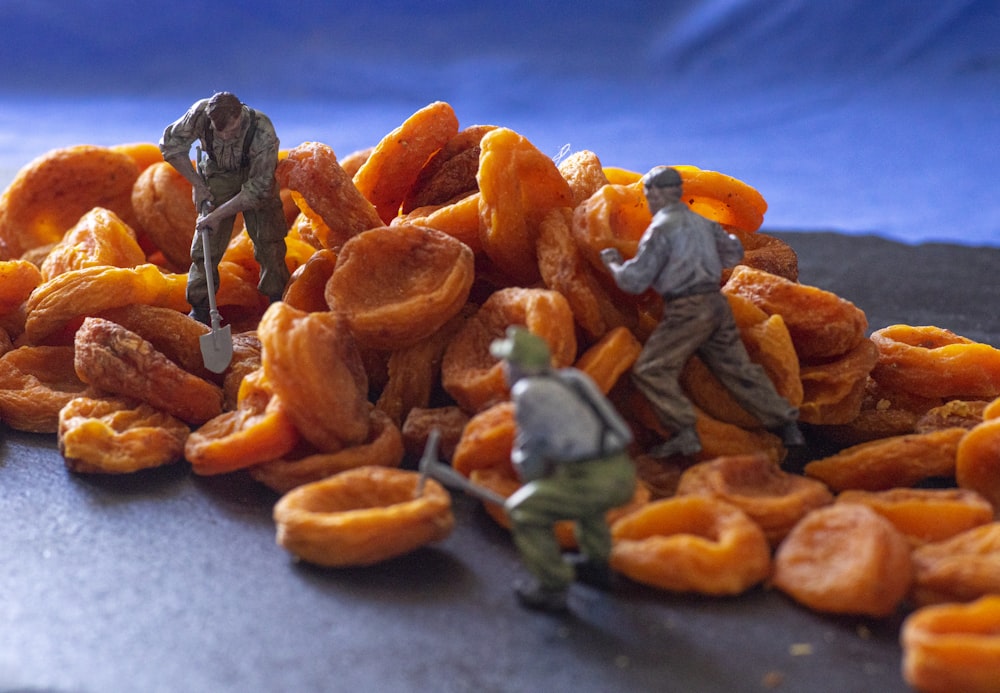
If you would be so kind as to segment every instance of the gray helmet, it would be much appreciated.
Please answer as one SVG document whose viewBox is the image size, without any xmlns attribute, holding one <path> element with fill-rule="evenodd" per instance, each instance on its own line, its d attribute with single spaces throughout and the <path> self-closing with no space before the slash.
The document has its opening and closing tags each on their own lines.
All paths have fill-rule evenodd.
<svg viewBox="0 0 1000 693">
<path fill-rule="evenodd" d="M 650 170 L 641 178 L 645 189 L 655 188 L 676 187 L 682 187 L 682 179 L 678 171 L 672 167 L 664 166 L 657 166 Z"/>
</svg>

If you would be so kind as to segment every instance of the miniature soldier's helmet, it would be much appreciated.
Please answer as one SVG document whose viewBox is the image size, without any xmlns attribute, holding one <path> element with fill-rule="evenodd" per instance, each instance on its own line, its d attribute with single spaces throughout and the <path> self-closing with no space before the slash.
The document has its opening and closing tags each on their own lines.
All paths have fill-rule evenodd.
<svg viewBox="0 0 1000 693">
<path fill-rule="evenodd" d="M 505 360 L 510 364 L 524 371 L 531 372 L 543 371 L 551 366 L 551 355 L 547 343 L 541 338 L 525 328 L 518 326 L 511 326 L 507 329 L 505 338 L 493 341 L 490 347 L 490 353 L 496 358 Z"/>
<path fill-rule="evenodd" d="M 682 178 L 676 169 L 666 166 L 659 166 L 653 168 L 642 177 L 642 181 L 645 189 L 656 188 L 663 188 L 682 187 Z"/>
</svg>

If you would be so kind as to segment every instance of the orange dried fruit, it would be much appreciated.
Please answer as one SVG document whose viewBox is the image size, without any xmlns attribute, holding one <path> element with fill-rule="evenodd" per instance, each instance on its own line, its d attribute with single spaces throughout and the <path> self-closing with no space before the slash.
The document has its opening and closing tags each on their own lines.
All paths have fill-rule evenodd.
<svg viewBox="0 0 1000 693">
<path fill-rule="evenodd" d="M 822 425 L 848 424 L 857 418 L 861 411 L 866 393 L 869 375 L 877 360 L 876 348 L 870 339 L 864 339 L 842 356 L 821 364 L 802 365 L 800 369 L 800 377 L 803 389 L 803 398 L 799 406 L 800 420 L 809 424 Z"/>
<path fill-rule="evenodd" d="M 410 471 L 381 467 L 361 467 L 301 486 L 285 494 L 275 505 L 273 513 L 277 529 L 277 543 L 302 560 L 319 565 L 336 567 L 374 564 L 412 551 L 427 544 L 442 540 L 451 533 L 454 523 L 449 493 L 433 479 L 427 480 L 422 494 L 417 495 L 418 473 Z"/>
<path fill-rule="evenodd" d="M 77 374 L 74 365 L 74 348 L 67 346 L 22 346 L 6 352 L 0 358 L 0 420 L 12 429 L 31 432 L 52 433 L 57 431 L 59 412 L 69 401 L 87 392 L 88 387 Z"/>
<path fill-rule="evenodd" d="M 692 592 L 709 595 L 732 595 L 739 594 L 764 581 L 771 571 L 770 548 L 762 529 L 737 507 L 714 498 L 690 495 L 652 501 L 616 521 L 612 526 L 613 545 L 610 563 L 613 569 L 637 582 L 673 592 Z"/>
<path fill-rule="evenodd" d="M 851 489 L 878 491 L 900 486 L 908 487 L 931 478 L 952 476 L 955 471 L 957 448 L 966 431 L 961 428 L 951 428 L 924 434 L 912 434 L 874 440 L 849 447 L 833 455 L 808 463 L 803 470 L 806 475 L 818 479 L 835 491 Z"/>
<path fill-rule="evenodd" d="M 539 277 L 536 256 L 536 241 L 538 226 L 546 213 L 553 208 L 573 206 L 572 192 L 551 158 L 542 153 L 525 137 L 507 128 L 496 128 L 482 137 L 478 176 L 480 196 L 481 239 L 484 252 L 501 272 L 523 285 L 530 284 Z"/>
<path fill-rule="evenodd" d="M 866 505 L 839 503 L 813 510 L 794 527 L 775 553 L 772 583 L 777 588 L 801 604 L 820 612 L 863 615 L 879 617 L 890 615 L 897 610 L 907 593 L 913 571 L 910 559 L 910 545 L 904 536 L 887 520 Z"/>
<path fill-rule="evenodd" d="M 587 150 L 582 150 L 571 154 L 558 163 L 558 171 L 567 181 L 572 192 L 572 208 L 589 198 L 602 187 L 610 182 L 602 166 L 599 158 L 594 152 Z"/>
<path fill-rule="evenodd" d="M 279 458 L 291 452 L 299 442 L 300 436 L 285 412 L 281 399 L 275 396 L 262 371 L 258 370 L 244 378 L 236 409 L 223 412 L 203 424 L 188 437 L 183 450 L 185 458 L 191 463 L 193 472 L 202 476 L 226 473 Z"/>
<path fill-rule="evenodd" d="M 920 608 L 908 616 L 901 626 L 900 639 L 903 650 L 902 670 L 905 681 L 915 689 L 924 693 L 1000 693 L 1000 679 L 997 675 L 997 664 L 1000 660 L 1000 595 L 988 595 L 968 604 L 945 604 Z"/>
<path fill-rule="evenodd" d="M 181 459 L 185 442 L 190 432 L 189 426 L 176 418 L 145 403 L 121 398 L 101 398 L 80 397 L 70 400 L 59 412 L 58 447 L 68 469 L 78 473 L 124 474 L 171 464 Z"/>
<path fill-rule="evenodd" d="M 173 166 L 161 160 L 147 168 L 138 176 L 131 193 L 131 202 L 140 226 L 147 237 L 163 255 L 170 270 L 178 272 L 186 272 L 191 263 L 191 247 L 197 219 L 191 184 Z"/>
<path fill-rule="evenodd" d="M 186 371 L 205 379 L 212 379 L 218 377 L 205 367 L 200 342 L 202 336 L 209 333 L 209 327 L 193 319 L 186 314 L 169 308 L 140 304 L 130 304 L 103 311 L 96 316 L 109 320 L 137 334 L 152 345 L 157 350 Z"/>
<path fill-rule="evenodd" d="M 149 167 L 163 160 L 162 154 L 157 143 L 151 142 L 130 142 L 114 145 L 109 148 L 113 151 L 123 153 L 129 156 L 136 164 L 140 172 L 144 171 Z"/>
<path fill-rule="evenodd" d="M 476 175 L 479 167 L 480 143 L 483 136 L 497 127 L 490 125 L 475 125 L 464 129 L 455 135 L 427 160 L 402 202 L 401 212 L 406 215 L 414 210 L 422 207 L 445 204 L 478 190 Z"/>
<path fill-rule="evenodd" d="M 329 249 L 321 249 L 312 254 L 310 258 L 290 276 L 290 280 L 282 300 L 297 309 L 307 312 L 313 312 L 329 310 L 325 294 L 326 286 L 333 272 L 337 258 L 336 252 Z"/>
<path fill-rule="evenodd" d="M 22 167 L 0 198 L 0 260 L 17 259 L 30 250 L 54 243 L 87 212 L 95 207 L 107 208 L 119 215 L 130 227 L 135 221 L 131 205 L 131 191 L 139 173 L 138 165 L 128 154 L 106 147 L 80 145 L 51 150 Z"/>
<path fill-rule="evenodd" d="M 135 303 L 167 307 L 186 313 L 190 307 L 185 300 L 186 276 L 165 274 L 153 264 L 144 264 L 133 268 L 98 266 L 67 271 L 40 284 L 26 301 L 25 335 L 31 343 L 39 344 L 80 317 L 91 316 L 108 309 Z"/>
<path fill-rule="evenodd" d="M 1000 514 L 1000 418 L 991 418 L 983 421 L 970 430 L 960 441 L 957 448 L 955 475 L 957 484 L 963 488 L 973 490 L 988 500 Z"/>
<path fill-rule="evenodd" d="M 97 207 L 84 214 L 76 224 L 65 233 L 61 240 L 54 245 L 39 268 L 45 280 L 67 271 L 92 266 L 134 267 L 146 262 L 146 256 L 136 239 L 135 232 L 113 212 Z"/>
<path fill-rule="evenodd" d="M 602 273 L 606 271 L 599 253 L 606 248 L 616 248 L 626 258 L 634 257 L 639 241 L 652 220 L 641 182 L 627 184 L 611 184 L 601 187 L 587 199 L 575 206 L 572 230 L 579 247 L 593 267 Z"/>
<path fill-rule="evenodd" d="M 508 326 L 521 324 L 547 342 L 555 368 L 570 366 L 578 354 L 573 315 L 568 303 L 561 294 L 547 289 L 532 289 L 511 287 L 494 292 L 483 304 L 460 328 L 446 349 L 442 365 L 442 386 L 458 405 L 470 413 L 475 413 L 505 399 L 509 393 L 503 370 L 503 364 L 489 353 L 489 348 L 492 341 L 503 337 Z"/>
<path fill-rule="evenodd" d="M 837 495 L 836 502 L 849 502 L 867 505 L 887 519 L 915 545 L 944 540 L 977 526 L 992 522 L 994 515 L 993 507 L 979 494 L 963 489 L 941 488 L 893 488 L 882 491 L 846 490 Z"/>
<path fill-rule="evenodd" d="M 369 230 L 354 237 L 342 247 L 326 291 L 327 303 L 342 315 L 360 345 L 373 349 L 392 350 L 411 346 L 433 334 L 458 313 L 467 301 L 475 273 L 473 254 L 468 247 L 448 235 L 429 228 L 412 225 L 399 225 Z"/>
<path fill-rule="evenodd" d="M 575 367 L 588 375 L 603 393 L 608 394 L 622 376 L 626 374 L 637 359 L 643 346 L 630 330 L 624 327 L 618 327 L 607 332 L 600 340 L 585 351 L 576 362 Z"/>
<path fill-rule="evenodd" d="M 878 348 L 878 362 L 871 376 L 884 385 L 927 397 L 959 398 L 964 397 L 992 399 L 1000 396 L 1000 349 L 962 337 L 944 328 L 929 326 L 892 325 L 873 332 L 871 338 Z"/>
<path fill-rule="evenodd" d="M 441 406 L 437 407 L 416 407 L 410 410 L 401 428 L 405 452 L 414 458 L 420 458 L 432 431 L 437 430 L 439 437 L 439 455 L 442 460 L 452 460 L 456 447 L 469 420 L 469 416 L 457 406 Z"/>
<path fill-rule="evenodd" d="M 383 223 L 387 224 L 399 214 L 401 205 L 429 158 L 458 134 L 458 120 L 452 107 L 447 102 L 433 102 L 413 114 L 398 127 L 383 137 L 353 177 L 354 186 L 374 205 Z"/>
<path fill-rule="evenodd" d="M 366 441 L 371 433 L 367 399 L 368 382 L 355 341 L 342 318 L 331 312 L 305 313 L 282 302 L 272 303 L 263 316 L 257 330 L 262 347 L 262 365 L 268 381 L 285 406 L 287 414 L 303 437 L 321 452 L 332 452 Z"/>
<path fill-rule="evenodd" d="M 681 474 L 676 493 L 680 495 L 695 494 L 708 495 L 730 503 L 740 508 L 763 529 L 771 546 L 777 546 L 800 520 L 812 510 L 832 503 L 834 498 L 825 485 L 818 481 L 783 471 L 777 463 L 766 455 L 757 454 L 721 457 L 691 466 Z"/>
<path fill-rule="evenodd" d="M 865 337 L 867 322 L 865 314 L 851 302 L 823 289 L 791 281 L 782 277 L 739 264 L 732 272 L 722 290 L 727 294 L 738 294 L 748 299 L 770 315 L 779 314 L 784 320 L 802 362 L 824 361 L 845 354 L 856 347 Z"/>
<path fill-rule="evenodd" d="M 738 179 L 720 172 L 700 169 L 689 165 L 676 165 L 672 166 L 681 174 L 683 191 L 682 199 L 693 211 L 726 226 L 731 226 L 747 232 L 754 232 L 761 226 L 767 207 L 766 201 L 755 188 Z"/>
<path fill-rule="evenodd" d="M 25 302 L 32 292 L 42 281 L 42 275 L 37 265 L 25 260 L 9 260 L 0 262 L 0 315 L 6 315 L 16 310 Z"/>
<path fill-rule="evenodd" d="M 961 427 L 971 430 L 984 421 L 984 413 L 990 403 L 982 400 L 973 401 L 961 399 L 955 399 L 930 409 L 919 418 L 914 425 L 915 432 L 927 432 L 944 428 Z"/>
<path fill-rule="evenodd" d="M 986 595 L 1000 593 L 1000 521 L 980 525 L 942 541 L 927 544 L 913 549 L 914 578 L 910 598 L 918 606 L 949 602 L 967 602 Z"/>
<path fill-rule="evenodd" d="M 476 414 L 469 419 L 462 432 L 452 457 L 452 465 L 455 470 L 469 477 L 474 470 L 498 468 L 511 478 L 517 478 L 511 460 L 511 453 L 517 428 L 513 402 L 505 401 L 494 405 Z"/>
<path fill-rule="evenodd" d="M 190 424 L 199 425 L 222 413 L 223 395 L 220 387 L 182 369 L 139 335 L 111 321 L 88 316 L 76 332 L 74 365 L 79 378 L 101 392 L 128 397 L 145 402 Z"/>
<path fill-rule="evenodd" d="M 334 452 L 308 454 L 298 458 L 281 458 L 259 464 L 250 469 L 250 476 L 279 493 L 283 493 L 301 485 L 329 477 L 346 470 L 366 466 L 396 467 L 400 465 L 404 452 L 401 434 L 394 422 L 382 412 L 373 409 L 371 415 L 369 439 Z"/>
<path fill-rule="evenodd" d="M 332 149 L 327 145 L 316 142 L 306 142 L 290 150 L 286 158 L 279 162 L 276 172 L 276 178 L 291 191 L 293 200 L 302 213 L 317 223 L 313 227 L 315 238 L 321 248 L 338 249 L 350 238 L 368 229 L 377 227 L 383 224 L 376 209 L 355 186 L 350 175 L 340 166 Z"/>
<path fill-rule="evenodd" d="M 477 191 L 450 204 L 417 208 L 407 215 L 393 220 L 392 224 L 405 223 L 428 227 L 443 232 L 467 245 L 476 254 L 482 253 L 482 243 L 480 237 L 480 224 L 479 209 L 481 196 Z"/>
</svg>

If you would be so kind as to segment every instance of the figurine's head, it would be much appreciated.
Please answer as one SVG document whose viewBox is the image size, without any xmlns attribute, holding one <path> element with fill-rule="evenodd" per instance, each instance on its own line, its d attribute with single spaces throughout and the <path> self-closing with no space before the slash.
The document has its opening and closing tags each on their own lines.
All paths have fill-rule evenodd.
<svg viewBox="0 0 1000 693">
<path fill-rule="evenodd" d="M 680 200 L 682 193 L 683 183 L 680 175 L 676 169 L 666 166 L 659 166 L 652 169 L 644 175 L 642 179 L 645 196 L 650 208 L 653 213 L 666 206 Z"/>
<path fill-rule="evenodd" d="M 239 121 L 242 113 L 243 104 L 235 95 L 229 92 L 218 92 L 209 99 L 207 106 L 207 113 L 215 130 L 219 132 Z"/>
<path fill-rule="evenodd" d="M 505 361 L 508 369 L 508 378 L 512 383 L 524 376 L 541 373 L 551 368 L 551 357 L 549 348 L 546 342 L 540 337 L 521 326 L 511 326 L 507 329 L 505 338 L 492 341 L 490 352 L 494 357 Z"/>
</svg>

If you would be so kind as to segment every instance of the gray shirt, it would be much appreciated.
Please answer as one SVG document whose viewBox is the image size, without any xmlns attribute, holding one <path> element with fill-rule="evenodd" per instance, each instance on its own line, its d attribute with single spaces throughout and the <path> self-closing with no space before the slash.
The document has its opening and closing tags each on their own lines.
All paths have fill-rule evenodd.
<svg viewBox="0 0 1000 693">
<path fill-rule="evenodd" d="M 743 246 L 737 238 L 725 232 L 720 225 L 692 211 L 681 201 L 660 209 L 655 215 L 640 241 L 636 255 L 614 272 L 616 282 L 623 291 L 637 295 L 651 288 L 666 299 L 718 290 L 723 268 L 733 266 L 743 258 Z"/>
</svg>

